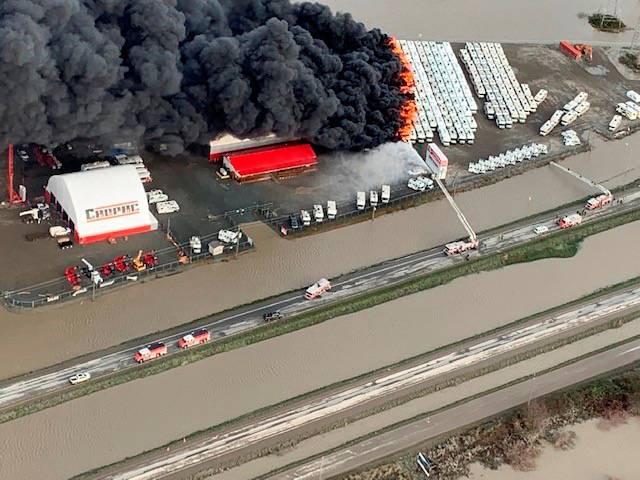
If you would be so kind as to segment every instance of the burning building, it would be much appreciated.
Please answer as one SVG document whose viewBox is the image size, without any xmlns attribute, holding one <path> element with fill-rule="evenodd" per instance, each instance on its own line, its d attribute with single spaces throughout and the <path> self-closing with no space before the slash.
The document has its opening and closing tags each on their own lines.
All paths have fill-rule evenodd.
<svg viewBox="0 0 640 480">
<path fill-rule="evenodd" d="M 392 40 L 378 29 L 369 30 L 346 13 L 333 13 L 326 5 L 285 0 L 253 1 L 225 0 L 170 1 L 14 0 L 0 3 L 0 89 L 4 94 L 0 104 L 0 151 L 10 143 L 33 143 L 56 146 L 84 137 L 106 145 L 123 138 L 135 138 L 140 145 L 164 145 L 168 154 L 178 154 L 189 144 L 207 145 L 209 140 L 226 131 L 239 138 L 260 138 L 273 133 L 282 138 L 299 138 L 308 143 L 332 150 L 357 150 L 372 147 L 402 137 L 412 108 L 406 65 Z"/>
<path fill-rule="evenodd" d="M 308 144 L 290 144 L 286 145 L 271 146 L 236 152 L 225 155 L 222 160 L 224 165 L 235 179 L 241 182 L 262 180 L 268 178 L 272 175 L 293 175 L 314 169 L 317 164 L 317 157 L 312 147 Z"/>
</svg>

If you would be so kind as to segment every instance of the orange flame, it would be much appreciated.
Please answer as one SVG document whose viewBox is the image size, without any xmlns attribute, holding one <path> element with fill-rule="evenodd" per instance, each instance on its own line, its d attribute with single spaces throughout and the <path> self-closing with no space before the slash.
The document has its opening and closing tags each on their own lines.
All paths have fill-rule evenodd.
<svg viewBox="0 0 640 480">
<path fill-rule="evenodd" d="M 408 59 L 404 53 L 400 44 L 396 38 L 391 37 L 389 43 L 392 51 L 401 62 L 402 67 L 398 75 L 398 79 L 400 91 L 405 97 L 400 109 L 400 114 L 401 124 L 397 133 L 398 138 L 404 141 L 408 141 L 412 130 L 413 124 L 417 117 L 418 113 L 417 105 L 415 101 L 415 80 L 411 65 Z"/>
</svg>

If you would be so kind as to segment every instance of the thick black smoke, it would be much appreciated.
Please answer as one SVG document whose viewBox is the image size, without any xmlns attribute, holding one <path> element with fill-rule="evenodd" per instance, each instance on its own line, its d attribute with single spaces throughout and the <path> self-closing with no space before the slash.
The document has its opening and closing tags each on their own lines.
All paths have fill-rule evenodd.
<svg viewBox="0 0 640 480">
<path fill-rule="evenodd" d="M 406 97 L 400 92 L 398 76 L 402 66 L 391 50 L 388 37 L 376 29 L 368 31 L 348 14 L 333 14 L 326 6 L 310 3 L 291 4 L 288 0 L 0 0 L 0 148 L 8 143 L 32 142 L 53 146 L 80 138 L 109 142 L 135 138 L 146 144 L 166 143 L 172 153 L 178 153 L 188 144 L 203 143 L 224 131 L 246 138 L 273 132 L 283 136 L 297 136 L 330 149 L 354 149 L 371 147 L 395 138 L 401 122 L 399 112 Z"/>
</svg>

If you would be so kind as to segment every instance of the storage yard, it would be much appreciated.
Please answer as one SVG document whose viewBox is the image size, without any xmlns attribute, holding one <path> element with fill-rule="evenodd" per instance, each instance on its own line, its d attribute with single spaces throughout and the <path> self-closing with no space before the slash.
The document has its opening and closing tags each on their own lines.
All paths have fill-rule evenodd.
<svg viewBox="0 0 640 480">
<path fill-rule="evenodd" d="M 309 212 L 309 223 L 330 222 L 335 217 L 358 214 L 359 209 L 372 219 L 374 203 L 379 208 L 408 196 L 421 194 L 432 188 L 422 175 L 435 168 L 444 169 L 444 181 L 450 191 L 488 182 L 496 169 L 507 175 L 533 167 L 588 147 L 591 133 L 597 131 L 610 139 L 615 133 L 634 131 L 640 124 L 640 120 L 621 119 L 614 134 L 608 129 L 618 104 L 630 101 L 625 92 L 639 88 L 640 82 L 625 79 L 610 62 L 602 50 L 595 47 L 592 62 L 577 61 L 555 45 L 452 44 L 429 42 L 402 42 L 418 73 L 417 100 L 419 109 L 413 141 L 417 155 L 401 144 L 388 144 L 369 152 L 329 154 L 319 151 L 317 157 L 303 146 L 293 146 L 295 159 L 289 162 L 268 137 L 259 143 L 259 152 L 267 152 L 259 169 L 247 168 L 252 152 L 242 152 L 223 158 L 230 141 L 224 138 L 212 159 L 186 153 L 174 160 L 164 158 L 161 153 L 130 152 L 114 164 L 132 164 L 148 192 L 149 210 L 157 220 L 157 231 L 118 239 L 114 245 L 102 242 L 61 250 L 50 240 L 41 239 L 49 227 L 48 222 L 23 224 L 14 210 L 2 211 L 2 231 L 22 245 L 20 254 L 3 260 L 3 268 L 18 272 L 3 280 L 2 289 L 18 289 L 62 276 L 68 266 L 79 265 L 83 257 L 97 267 L 125 255 L 132 259 L 139 253 L 164 252 L 161 262 L 176 262 L 192 248 L 189 242 L 193 236 L 202 237 L 201 251 L 207 253 L 207 245 L 220 229 L 234 229 L 238 223 L 275 218 L 274 227 L 283 235 L 305 226 L 305 212 Z M 25 184 L 30 199 L 47 184 L 49 175 L 78 170 L 97 171 L 107 152 L 94 153 L 93 162 L 81 165 L 64 158 L 62 171 L 44 156 L 23 172 L 19 152 L 16 156 L 16 184 Z M 589 109 L 570 123 L 575 135 L 561 135 L 561 125 L 545 136 L 539 134 L 542 125 L 583 91 L 588 95 Z M 445 164 L 436 165 L 427 153 L 427 141 L 440 141 Z M 366 209 L 357 204 L 361 191 Z M 445 65 L 439 70 L 432 68 L 441 62 Z M 267 155 L 278 159 L 276 167 Z M 166 238 L 167 229 L 171 233 L 172 241 Z M 35 241 L 24 241 L 26 234 Z"/>
</svg>

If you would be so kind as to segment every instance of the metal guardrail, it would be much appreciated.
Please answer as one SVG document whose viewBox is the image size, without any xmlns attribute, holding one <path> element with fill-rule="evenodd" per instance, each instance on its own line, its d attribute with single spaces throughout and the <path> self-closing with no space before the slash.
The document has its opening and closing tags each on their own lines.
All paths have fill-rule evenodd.
<svg viewBox="0 0 640 480">
<path fill-rule="evenodd" d="M 34 308 L 81 296 L 85 297 L 89 295 L 93 298 L 103 292 L 112 290 L 112 287 L 129 283 L 142 283 L 148 279 L 155 278 L 166 272 L 178 271 L 186 265 L 176 260 L 172 260 L 160 263 L 152 268 L 137 272 L 115 274 L 99 285 L 92 284 L 83 286 L 80 290 L 68 290 L 68 283 L 64 277 L 14 291 L 5 292 L 3 296 L 5 302 L 8 306 L 16 308 Z M 225 246 L 222 254 L 214 256 L 207 252 L 188 256 L 189 260 L 188 264 L 202 262 L 208 259 L 213 263 L 224 259 L 238 252 L 243 252 L 253 248 L 253 241 L 249 238 L 243 242 L 240 242 L 237 246 L 233 245 Z M 171 247 L 155 253 L 159 255 L 171 252 L 175 254 L 175 248 Z M 207 239 L 211 240 L 216 234 L 211 234 L 201 237 L 204 244 Z M 28 295 L 38 298 L 23 299 L 19 297 Z M 180 246 L 188 247 L 188 244 Z M 36 293 L 39 289 L 41 293 Z"/>
</svg>

